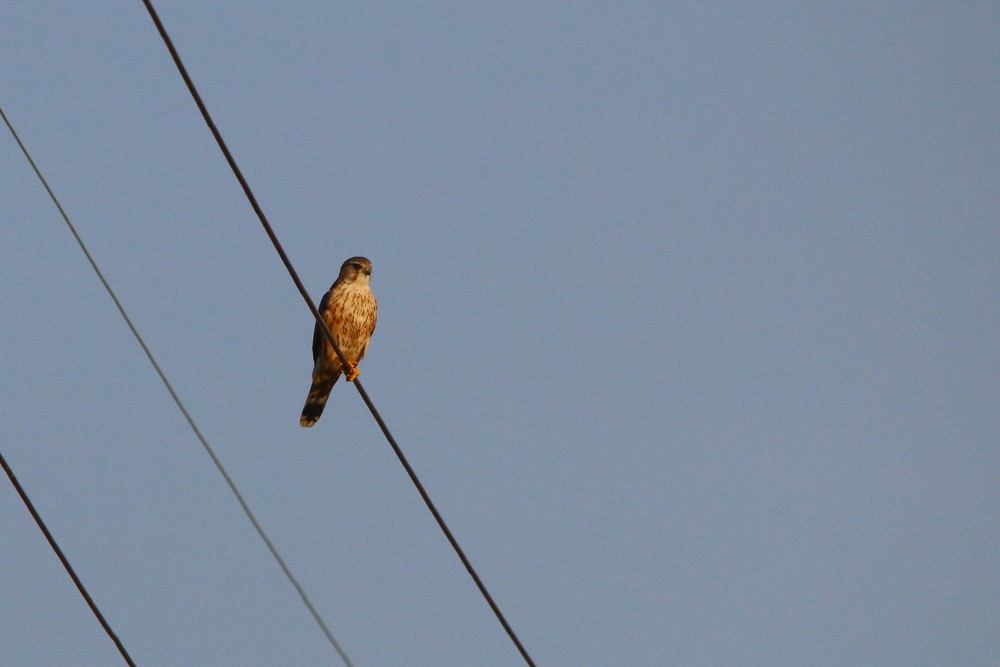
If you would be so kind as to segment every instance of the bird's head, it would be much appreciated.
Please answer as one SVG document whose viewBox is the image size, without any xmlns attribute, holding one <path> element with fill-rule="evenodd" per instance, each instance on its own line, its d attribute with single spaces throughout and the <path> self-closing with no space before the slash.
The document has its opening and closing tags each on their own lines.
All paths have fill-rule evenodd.
<svg viewBox="0 0 1000 667">
<path fill-rule="evenodd" d="M 366 286 L 370 281 L 372 269 L 372 264 L 370 260 L 364 257 L 359 256 L 350 258 L 343 263 L 340 270 L 339 279 L 346 283 L 358 283 Z"/>
</svg>

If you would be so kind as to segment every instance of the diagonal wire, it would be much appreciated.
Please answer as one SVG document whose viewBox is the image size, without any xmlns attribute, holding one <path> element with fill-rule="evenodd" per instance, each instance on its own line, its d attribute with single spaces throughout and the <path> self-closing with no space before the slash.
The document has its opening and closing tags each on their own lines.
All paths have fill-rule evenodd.
<svg viewBox="0 0 1000 667">
<path fill-rule="evenodd" d="M 132 659 L 124 646 L 103 615 L 79 578 L 67 558 L 50 532 L 4 457 L 0 452 L 0 465 L 9 478 L 12 484 L 54 552 L 57 556 L 98 621 L 111 639 L 127 664 L 131 667 L 135 667 L 135 663 Z"/>
<path fill-rule="evenodd" d="M 321 330 L 345 368 L 349 366 L 348 361 L 317 309 L 284 250 L 258 202 L 219 131 L 150 0 L 142 0 L 189 91 L 224 156 L 284 265 L 317 322 Z M 450 530 L 369 397 L 360 382 L 355 379 L 353 383 L 373 416 L 388 442 L 444 534 L 493 612 L 527 664 L 534 667 L 534 663 L 515 632 L 506 619 Z"/>
<path fill-rule="evenodd" d="M 0 114 L 21 150 L 52 200 L 102 284 L 180 411 L 205 450 L 230 488 L 251 523 L 329 641 L 348 667 L 353 667 L 353 663 L 338 642 L 296 578 L 258 521 L 241 493 L 213 449 L 207 441 L 168 379 L 87 248 L 81 237 L 5 114 L 0 107 Z"/>
</svg>

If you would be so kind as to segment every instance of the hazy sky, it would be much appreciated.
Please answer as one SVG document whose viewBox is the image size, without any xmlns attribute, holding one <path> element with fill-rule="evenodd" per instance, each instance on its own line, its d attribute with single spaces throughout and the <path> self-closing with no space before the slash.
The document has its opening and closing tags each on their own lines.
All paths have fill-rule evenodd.
<svg viewBox="0 0 1000 667">
<path fill-rule="evenodd" d="M 539 665 L 1000 665 L 1000 5 L 990 2 L 936 3 L 479 3 L 159 2 L 158 8 L 219 126 L 314 299 L 323 295 L 347 256 L 371 257 L 380 320 L 360 377 L 492 594 Z M 8 2 L 0 12 L 0 101 L 191 412 L 348 654 L 358 666 L 517 665 L 518 655 L 443 537 L 351 385 L 338 383 L 322 421 L 310 431 L 297 425 L 310 380 L 312 320 L 200 117 L 140 1 L 48 2 Z M 341 664 L 171 401 L 8 133 L 0 132 L 2 316 L 0 320 L 0 447 L 124 644 L 142 666 Z M 5 666 L 112 665 L 120 660 L 6 480 L 0 480 L 0 648 Z"/>
</svg>

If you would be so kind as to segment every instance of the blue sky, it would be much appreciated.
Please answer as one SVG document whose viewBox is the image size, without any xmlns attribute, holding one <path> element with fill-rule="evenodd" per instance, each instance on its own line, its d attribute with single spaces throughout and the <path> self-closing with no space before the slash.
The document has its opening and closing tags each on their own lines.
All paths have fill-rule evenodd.
<svg viewBox="0 0 1000 667">
<path fill-rule="evenodd" d="M 156 6 L 236 158 L 315 300 L 328 288 L 345 257 L 371 257 L 381 316 L 361 378 L 462 545 L 537 663 L 548 665 L 980 665 L 1000 663 L 1000 158 L 1000 9 L 993 3 L 503 3 L 186 3 L 161 1 Z M 515 665 L 519 657 L 446 543 L 351 385 L 338 384 L 322 421 L 309 431 L 296 422 L 309 385 L 312 321 L 190 99 L 141 3 L 13 2 L 0 13 L 0 101 L 179 393 L 342 645 L 357 665 Z M 0 139 L 3 298 L 0 415 L 5 455 L 109 620 L 139 665 L 283 665 L 339 662 L 180 416 L 9 135 Z M 117 656 L 8 484 L 0 484 L 0 646 L 11 665 L 115 665 Z"/>
</svg>

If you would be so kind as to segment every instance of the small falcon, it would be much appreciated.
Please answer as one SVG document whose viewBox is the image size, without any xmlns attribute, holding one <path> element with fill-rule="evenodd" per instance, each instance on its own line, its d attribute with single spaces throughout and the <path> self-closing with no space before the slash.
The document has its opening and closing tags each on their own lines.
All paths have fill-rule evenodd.
<svg viewBox="0 0 1000 667">
<path fill-rule="evenodd" d="M 300 426 L 311 427 L 319 420 L 332 388 L 343 373 L 349 382 L 355 380 L 359 374 L 357 363 L 365 356 L 370 338 L 376 326 L 377 314 L 377 302 L 369 287 L 372 268 L 371 261 L 364 257 L 352 257 L 343 263 L 338 278 L 322 299 L 318 311 L 350 364 L 346 370 L 318 324 L 314 327 L 313 346 L 314 369 L 312 385 L 300 418 Z"/>
</svg>

